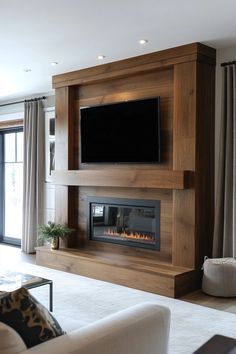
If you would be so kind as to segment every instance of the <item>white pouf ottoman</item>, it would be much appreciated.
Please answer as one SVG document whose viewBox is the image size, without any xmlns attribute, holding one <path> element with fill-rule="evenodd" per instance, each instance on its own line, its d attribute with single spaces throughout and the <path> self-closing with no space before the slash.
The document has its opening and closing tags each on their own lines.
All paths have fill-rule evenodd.
<svg viewBox="0 0 236 354">
<path fill-rule="evenodd" d="M 203 266 L 204 274 L 203 272 L 202 290 L 204 293 L 215 296 L 224 297 L 232 297 L 236 296 L 236 259 L 232 258 L 214 258 L 212 259 L 206 259 Z"/>
</svg>

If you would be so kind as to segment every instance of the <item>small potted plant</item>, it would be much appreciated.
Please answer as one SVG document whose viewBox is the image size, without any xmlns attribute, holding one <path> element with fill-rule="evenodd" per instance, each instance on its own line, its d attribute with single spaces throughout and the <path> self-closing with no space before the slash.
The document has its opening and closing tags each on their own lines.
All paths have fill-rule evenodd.
<svg viewBox="0 0 236 354">
<path fill-rule="evenodd" d="M 54 250 L 59 248 L 59 238 L 64 238 L 62 239 L 68 238 L 71 233 L 72 233 L 73 229 L 71 229 L 66 225 L 57 224 L 53 222 L 49 221 L 47 225 L 43 224 L 38 226 L 39 235 L 40 239 L 50 241 L 51 247 Z"/>
</svg>

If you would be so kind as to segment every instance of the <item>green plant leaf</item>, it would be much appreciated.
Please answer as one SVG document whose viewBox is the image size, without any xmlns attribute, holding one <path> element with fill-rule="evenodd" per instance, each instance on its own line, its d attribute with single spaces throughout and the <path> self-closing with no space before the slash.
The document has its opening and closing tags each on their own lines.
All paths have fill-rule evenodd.
<svg viewBox="0 0 236 354">
<path fill-rule="evenodd" d="M 66 238 L 71 234 L 74 229 L 70 229 L 66 224 L 62 225 L 61 224 L 57 224 L 51 221 L 48 221 L 48 224 L 46 224 L 38 225 L 39 238 L 43 240 L 50 240 L 50 239 L 58 237 L 62 238 Z"/>
</svg>

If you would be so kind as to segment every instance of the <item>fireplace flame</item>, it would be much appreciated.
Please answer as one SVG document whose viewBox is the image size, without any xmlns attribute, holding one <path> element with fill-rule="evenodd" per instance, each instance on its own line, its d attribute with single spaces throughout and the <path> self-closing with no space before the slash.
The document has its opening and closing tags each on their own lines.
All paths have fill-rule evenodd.
<svg viewBox="0 0 236 354">
<path fill-rule="evenodd" d="M 138 232 L 136 233 L 128 232 L 128 233 L 124 231 L 120 233 L 119 233 L 113 229 L 109 228 L 104 232 L 104 235 L 112 237 L 116 237 L 129 239 L 134 240 L 154 241 L 155 241 L 155 238 L 152 236 L 143 234 Z"/>
</svg>

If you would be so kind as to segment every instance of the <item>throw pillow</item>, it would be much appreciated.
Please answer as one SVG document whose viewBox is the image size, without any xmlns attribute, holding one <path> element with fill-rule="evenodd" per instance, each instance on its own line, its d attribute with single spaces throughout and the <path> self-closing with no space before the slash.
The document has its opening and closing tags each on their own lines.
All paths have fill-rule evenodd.
<svg viewBox="0 0 236 354">
<path fill-rule="evenodd" d="M 0 321 L 8 325 L 18 332 L 28 348 L 36 345 L 61 335 L 65 334 L 56 320 L 45 307 L 41 304 L 30 294 L 28 290 L 23 287 L 14 291 L 13 291 L 0 296 Z"/>
<path fill-rule="evenodd" d="M 27 348 L 21 337 L 19 335 L 15 330 L 5 324 L 1 322 L 0 323 L 0 353 L 3 354 L 17 354 L 22 352 L 27 349 Z"/>
</svg>

